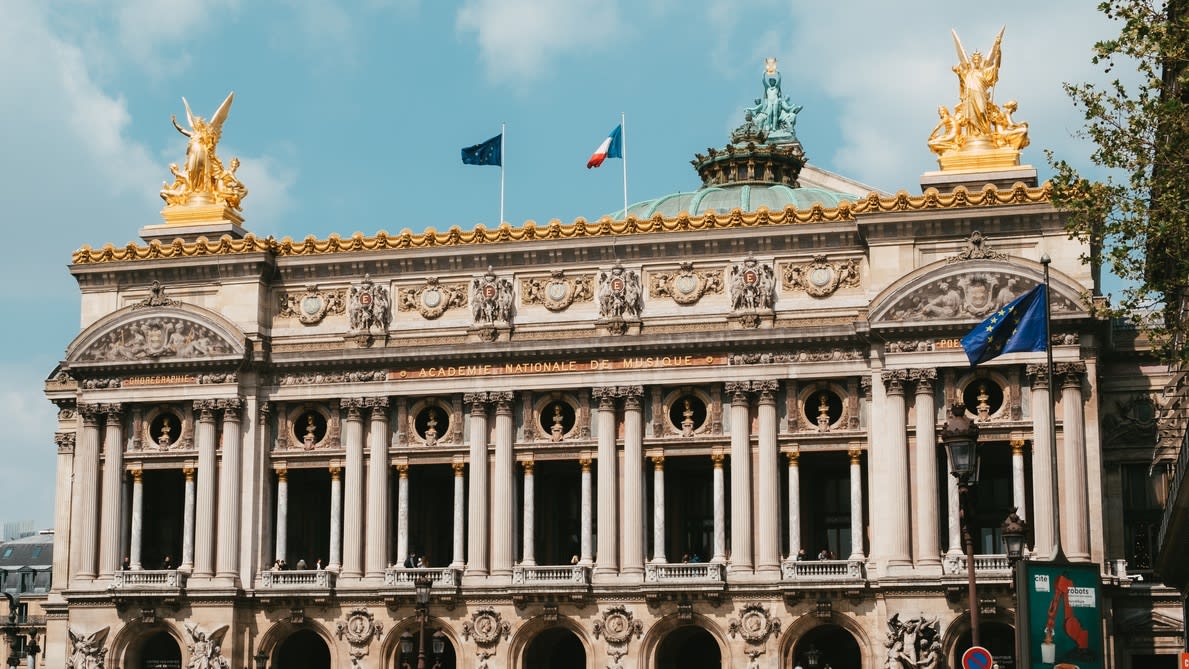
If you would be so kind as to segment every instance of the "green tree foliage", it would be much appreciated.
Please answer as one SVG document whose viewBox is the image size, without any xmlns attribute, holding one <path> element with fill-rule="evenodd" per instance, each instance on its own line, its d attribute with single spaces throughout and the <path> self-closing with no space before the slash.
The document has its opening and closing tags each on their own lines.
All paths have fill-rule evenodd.
<svg viewBox="0 0 1189 669">
<path fill-rule="evenodd" d="M 1066 92 L 1084 112 L 1086 124 L 1080 133 L 1094 142 L 1093 163 L 1108 169 L 1110 176 L 1101 182 L 1087 179 L 1065 161 L 1048 157 L 1054 169 L 1054 204 L 1070 211 L 1069 233 L 1089 242 L 1093 252 L 1087 262 L 1103 263 L 1126 284 L 1122 296 L 1115 296 L 1114 315 L 1129 317 L 1150 335 L 1162 358 L 1173 364 L 1189 362 L 1189 11 L 1189 0 L 1106 0 L 1098 8 L 1122 26 L 1118 37 L 1096 43 L 1092 61 L 1116 78 L 1107 85 L 1065 84 Z"/>
</svg>

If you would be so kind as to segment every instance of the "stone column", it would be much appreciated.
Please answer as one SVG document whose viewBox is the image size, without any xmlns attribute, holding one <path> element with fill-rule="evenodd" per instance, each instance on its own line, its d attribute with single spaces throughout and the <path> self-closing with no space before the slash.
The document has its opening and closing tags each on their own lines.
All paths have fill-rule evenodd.
<svg viewBox="0 0 1189 669">
<path fill-rule="evenodd" d="M 848 452 L 850 465 L 849 469 L 850 477 L 850 519 L 851 549 L 850 560 L 860 560 L 864 559 L 863 546 L 863 496 L 861 466 L 861 449 L 853 446 Z"/>
<path fill-rule="evenodd" d="M 276 534 L 275 559 L 287 561 L 287 512 L 288 492 L 287 469 L 276 469 L 277 483 Z"/>
<path fill-rule="evenodd" d="M 349 578 L 360 578 L 363 574 L 363 556 L 362 552 L 364 515 L 364 446 L 362 409 L 364 405 L 363 398 L 345 398 L 340 400 L 340 405 L 347 413 L 344 433 L 346 457 L 345 461 L 344 484 L 343 545 L 342 576 Z"/>
<path fill-rule="evenodd" d="M 240 490 L 242 457 L 241 430 L 241 420 L 242 400 L 238 397 L 218 401 L 223 413 L 222 459 L 218 497 L 219 516 L 217 562 L 216 573 L 219 578 L 235 579 L 239 571 L 239 536 L 241 501 Z"/>
<path fill-rule="evenodd" d="M 179 566 L 180 570 L 189 573 L 193 571 L 194 563 L 194 542 L 196 503 L 196 480 L 194 467 L 189 466 L 183 467 L 184 482 L 183 543 L 181 561 Z M 135 540 L 140 541 L 140 537 Z"/>
<path fill-rule="evenodd" d="M 726 562 L 725 497 L 725 486 L 723 466 L 725 455 L 721 452 L 715 451 L 711 455 L 713 465 L 712 478 L 713 516 L 713 555 L 710 561 L 720 563 Z"/>
<path fill-rule="evenodd" d="M 454 490 L 452 528 L 453 539 L 451 568 L 460 569 L 465 565 L 465 529 L 464 525 L 466 516 L 465 495 L 465 463 L 461 461 L 452 462 Z"/>
<path fill-rule="evenodd" d="M 330 466 L 329 471 L 331 477 L 330 524 L 329 554 L 326 569 L 337 572 L 341 569 L 342 563 L 342 493 L 341 466 Z"/>
<path fill-rule="evenodd" d="M 529 461 L 522 462 L 523 472 L 523 540 L 521 564 L 525 566 L 535 566 L 535 547 L 534 542 L 535 538 L 534 517 L 535 512 L 534 487 L 534 461 Z"/>
<path fill-rule="evenodd" d="M 365 535 L 366 553 L 365 573 L 368 578 L 382 578 L 390 562 L 389 547 L 389 508 L 390 504 L 389 487 L 389 433 L 388 410 L 389 402 L 387 397 L 365 398 L 365 405 L 370 409 L 368 482 L 366 514 L 367 518 Z"/>
<path fill-rule="evenodd" d="M 94 579 L 97 574 L 97 536 L 99 521 L 98 468 L 100 436 L 99 421 L 102 411 L 98 404 L 78 404 L 78 411 L 83 417 L 83 427 L 81 437 L 78 441 L 74 461 L 75 480 L 72 501 L 71 527 L 73 536 L 71 542 L 72 562 L 75 566 L 73 576 L 77 579 Z"/>
<path fill-rule="evenodd" d="M 618 572 L 618 490 L 615 406 L 617 391 L 614 387 L 593 388 L 593 395 L 598 401 L 598 488 L 597 541 L 595 574 L 614 574 Z"/>
<path fill-rule="evenodd" d="M 469 575 L 484 576 L 488 575 L 488 454 L 487 393 L 466 393 L 464 397 L 464 403 L 470 406 L 470 430 L 469 437 L 471 470 L 469 480 L 468 534 L 468 543 L 466 571 Z"/>
<path fill-rule="evenodd" d="M 1083 408 L 1082 385 L 1086 367 L 1082 361 L 1057 365 L 1055 369 L 1062 377 L 1062 451 L 1061 520 L 1062 537 L 1066 555 L 1072 562 L 1090 561 L 1088 520 L 1087 467 L 1085 452 L 1085 430 Z"/>
<path fill-rule="evenodd" d="M 756 559 L 756 572 L 775 577 L 780 576 L 780 545 L 779 452 L 777 442 L 776 394 L 779 388 L 779 382 L 774 380 L 753 382 L 753 388 L 758 394 L 757 404 L 759 459 L 757 470 L 758 506 L 757 511 L 758 537 Z"/>
<path fill-rule="evenodd" d="M 885 491 L 904 491 L 910 484 L 907 453 L 906 412 L 904 382 L 908 376 L 906 370 L 885 370 L 882 375 L 886 391 L 886 407 L 883 442 L 887 451 L 880 457 L 880 476 L 886 481 Z M 883 543 L 886 552 L 884 558 L 889 568 L 912 567 L 911 544 L 909 517 L 910 509 L 903 499 L 887 500 L 883 514 L 887 524 L 882 527 L 876 526 L 876 531 L 886 534 Z"/>
<path fill-rule="evenodd" d="M 915 562 L 917 566 L 932 570 L 940 569 L 940 546 L 938 520 L 939 511 L 938 507 L 936 457 L 936 408 L 934 396 L 934 385 L 936 378 L 936 369 L 931 368 L 909 370 L 910 377 L 915 383 L 915 413 L 916 419 L 915 460 L 916 472 L 913 478 L 914 524 L 916 531 L 916 547 Z"/>
<path fill-rule="evenodd" d="M 729 571 L 752 571 L 752 511 L 750 421 L 748 392 L 752 389 L 750 382 L 727 382 L 724 389 L 731 397 L 730 419 L 731 493 L 731 551 Z"/>
<path fill-rule="evenodd" d="M 800 518 L 800 486 L 799 463 L 799 448 L 786 453 L 788 464 L 788 480 L 789 536 L 788 559 L 792 560 L 796 559 L 802 546 Z"/>
<path fill-rule="evenodd" d="M 1022 519 L 1026 519 L 1026 488 L 1024 454 L 1026 443 L 1024 439 L 1014 438 L 1010 441 L 1012 457 L 1013 504 L 1016 508 L 1017 515 Z"/>
<path fill-rule="evenodd" d="M 214 573 L 216 501 L 216 426 L 214 413 L 217 407 L 215 400 L 195 400 L 194 409 L 197 416 L 196 439 L 198 453 L 194 576 L 210 578 Z"/>
<path fill-rule="evenodd" d="M 122 487 L 124 479 L 122 421 L 123 405 L 117 403 L 100 405 L 106 417 L 103 444 L 104 457 L 102 478 L 103 486 L 101 498 L 100 557 L 99 572 L 102 577 L 111 578 L 120 565 L 123 556 L 121 555 Z"/>
<path fill-rule="evenodd" d="M 586 453 L 580 457 L 581 473 L 581 525 L 580 548 L 580 564 L 589 565 L 593 562 L 592 543 L 592 525 L 593 505 L 592 500 L 591 459 Z"/>
<path fill-rule="evenodd" d="M 665 501 L 664 472 L 663 467 L 665 459 L 663 455 L 658 455 L 651 458 L 654 466 L 653 475 L 653 525 L 653 563 L 662 564 L 667 562 L 665 550 Z"/>
<path fill-rule="evenodd" d="M 395 560 L 397 565 L 403 564 L 410 554 L 408 520 L 409 465 L 402 462 L 396 466 L 398 475 L 397 526 L 397 554 Z"/>
<path fill-rule="evenodd" d="M 131 506 L 132 506 L 131 524 L 130 561 L 129 568 L 137 570 L 143 569 L 141 556 L 143 529 L 143 471 L 138 468 L 131 471 L 133 481 Z"/>
<path fill-rule="evenodd" d="M 622 527 L 621 541 L 623 557 L 622 572 L 630 574 L 643 574 L 645 557 L 644 486 L 643 428 L 641 398 L 643 394 L 643 386 L 630 386 L 622 389 L 624 400 L 624 453 Z"/>
<path fill-rule="evenodd" d="M 1028 364 L 1025 369 L 1030 378 L 1032 391 L 1033 449 L 1032 469 L 1034 509 L 1028 522 L 1033 531 L 1034 543 L 1033 547 L 1034 559 L 1049 560 L 1056 555 L 1056 540 L 1053 522 L 1056 502 L 1053 487 L 1052 452 L 1053 447 L 1051 427 L 1053 403 L 1050 392 L 1047 366 L 1043 364 Z"/>
<path fill-rule="evenodd" d="M 491 575 L 511 577 L 514 558 L 515 506 L 515 459 L 513 447 L 514 431 L 512 403 L 514 399 L 512 392 L 494 392 L 489 394 L 496 405 L 495 416 L 495 435 L 494 494 L 492 498 L 493 513 L 491 542 L 492 546 Z"/>
</svg>

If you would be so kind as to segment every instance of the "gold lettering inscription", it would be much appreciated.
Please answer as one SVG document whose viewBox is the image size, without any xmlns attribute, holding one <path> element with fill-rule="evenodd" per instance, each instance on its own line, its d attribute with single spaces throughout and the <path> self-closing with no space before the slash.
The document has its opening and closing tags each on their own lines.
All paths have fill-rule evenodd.
<svg viewBox="0 0 1189 669">
<path fill-rule="evenodd" d="M 474 365 L 424 367 L 417 369 L 393 370 L 388 373 L 388 380 L 415 378 L 421 379 L 534 374 L 573 373 L 589 372 L 718 365 L 727 363 L 726 355 L 695 356 L 691 355 L 659 355 L 622 358 L 618 359 L 599 358 L 584 360 L 545 361 Z"/>
<path fill-rule="evenodd" d="M 149 376 L 133 377 L 125 379 L 122 383 L 123 387 L 161 385 L 188 384 L 196 384 L 196 377 L 192 375 L 160 375 L 158 376 Z"/>
<path fill-rule="evenodd" d="M 961 341 L 958 339 L 937 339 L 934 345 L 935 350 L 948 349 L 957 349 L 962 348 Z"/>
</svg>

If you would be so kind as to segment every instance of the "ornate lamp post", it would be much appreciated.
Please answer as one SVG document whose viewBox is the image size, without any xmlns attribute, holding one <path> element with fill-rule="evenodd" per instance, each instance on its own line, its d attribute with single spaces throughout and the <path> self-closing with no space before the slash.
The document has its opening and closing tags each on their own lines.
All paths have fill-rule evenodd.
<svg viewBox="0 0 1189 669">
<path fill-rule="evenodd" d="M 822 652 L 812 645 L 805 653 L 806 666 L 810 669 L 817 669 L 820 665 Z"/>
<path fill-rule="evenodd" d="M 951 408 L 951 414 L 946 421 L 940 436 L 948 454 L 952 469 L 951 474 L 958 480 L 961 528 L 966 556 L 968 584 L 968 605 L 970 613 L 971 639 L 973 647 L 980 645 L 979 628 L 980 624 L 979 609 L 977 602 L 973 542 L 969 524 L 971 512 L 970 489 L 977 484 L 977 440 L 979 428 L 966 414 L 966 407 L 961 403 L 955 403 Z"/>
<path fill-rule="evenodd" d="M 414 585 L 416 593 L 417 611 L 419 622 L 419 640 L 418 644 L 417 669 L 425 669 L 425 629 L 428 616 L 428 607 L 432 582 L 432 576 L 427 573 L 418 573 L 414 580 Z"/>
<path fill-rule="evenodd" d="M 260 649 L 253 657 L 256 665 L 256 669 L 267 669 L 268 653 Z"/>
<path fill-rule="evenodd" d="M 445 635 L 439 630 L 432 635 L 432 647 L 435 661 L 432 669 L 441 669 L 441 657 L 445 648 Z"/>
<path fill-rule="evenodd" d="M 1019 599 L 1024 591 L 1022 587 L 1019 561 L 1022 560 L 1027 531 L 1027 523 L 1016 514 L 1016 508 L 1013 508 L 1001 526 L 1001 533 L 1006 555 L 1013 572 L 1013 578 L 1016 601 L 1015 606 L 1014 634 L 1015 646 L 1016 666 L 1022 666 L 1023 654 L 1021 645 L 1022 637 L 1020 631 L 1022 624 L 1020 603 Z"/>
</svg>

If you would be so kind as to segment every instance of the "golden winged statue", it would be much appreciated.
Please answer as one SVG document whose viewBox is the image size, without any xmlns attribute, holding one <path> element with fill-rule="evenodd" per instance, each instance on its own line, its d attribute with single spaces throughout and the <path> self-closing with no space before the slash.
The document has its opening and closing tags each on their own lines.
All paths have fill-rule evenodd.
<svg viewBox="0 0 1189 669">
<path fill-rule="evenodd" d="M 238 210 L 248 190 L 235 174 L 239 166 L 239 158 L 233 158 L 226 169 L 216 154 L 216 147 L 221 136 L 221 130 L 230 110 L 235 94 L 231 92 L 211 117 L 209 121 L 193 114 L 186 98 L 182 98 L 189 129 L 183 128 L 177 121 L 176 116 L 170 116 L 174 127 L 189 140 L 187 148 L 184 170 L 175 163 L 170 165 L 170 170 L 175 179 L 172 184 L 164 183 L 160 194 L 167 204 L 176 206 L 222 204 Z"/>
</svg>

